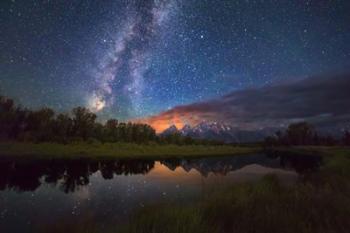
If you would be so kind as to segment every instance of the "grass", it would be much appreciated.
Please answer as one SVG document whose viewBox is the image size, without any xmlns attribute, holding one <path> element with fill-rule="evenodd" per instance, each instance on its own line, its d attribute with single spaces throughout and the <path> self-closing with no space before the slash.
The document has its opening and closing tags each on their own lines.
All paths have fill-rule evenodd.
<svg viewBox="0 0 350 233">
<path fill-rule="evenodd" d="M 140 210 L 122 232 L 127 233 L 169 233 L 182 232 L 181 229 L 189 229 L 194 233 L 204 233 L 208 232 L 217 233 L 241 232 L 260 233 L 296 233 L 344 233 L 349 232 L 350 228 L 349 218 L 350 214 L 350 195 L 349 173 L 345 176 L 342 171 L 333 173 L 334 164 L 325 167 L 317 175 L 318 184 L 311 181 L 299 183 L 291 187 L 282 186 L 274 176 L 267 176 L 257 183 L 251 184 L 241 184 L 213 191 L 193 205 L 189 206 L 173 205 L 155 206 Z M 349 158 L 347 158 L 347 166 L 349 166 Z M 331 168 L 332 175 L 329 174 Z"/>
<path fill-rule="evenodd" d="M 135 214 L 132 219 L 132 223 L 128 225 L 116 232 L 139 233 L 161 232 L 168 233 L 194 233 L 198 231 L 208 233 L 214 232 L 203 220 L 201 212 L 201 209 L 196 206 L 192 205 L 188 206 L 180 205 L 166 205 L 151 206 L 143 209 Z"/>
<path fill-rule="evenodd" d="M 89 220 L 87 224 L 73 224 L 50 232 L 67 232 L 148 233 L 228 233 L 234 232 L 241 233 L 296 233 L 345 233 L 350 232 L 350 150 L 346 148 L 299 148 L 288 148 L 292 150 L 305 151 L 309 153 L 320 153 L 327 156 L 324 164 L 317 173 L 308 174 L 294 185 L 288 186 L 280 184 L 279 180 L 274 175 L 268 175 L 255 183 L 245 183 L 222 187 L 214 187 L 192 203 L 165 203 L 148 206 L 138 209 L 131 217 L 129 222 L 123 225 L 106 227 L 103 231 L 94 226 L 94 220 Z"/>
<path fill-rule="evenodd" d="M 140 158 L 159 159 L 168 158 L 191 157 L 221 156 L 234 155 L 240 155 L 244 154 L 255 153 L 261 150 L 257 147 L 241 147 L 225 145 L 220 146 L 198 145 L 188 145 L 184 146 L 151 144 L 147 145 L 120 143 L 94 143 L 90 144 L 86 143 L 74 143 L 65 145 L 53 143 L 41 143 L 37 144 L 31 143 L 5 142 L 0 143 L 0 156 L 9 156 L 9 157 L 50 159 L 55 158 L 73 159 L 86 158 L 96 159 L 121 158 Z"/>
<path fill-rule="evenodd" d="M 287 233 L 344 233 L 350 231 L 350 150 L 346 148 L 315 148 L 306 147 L 302 148 L 291 148 L 294 150 L 303 151 L 328 155 L 324 165 L 319 172 L 307 175 L 304 179 L 292 186 L 281 185 L 276 177 L 269 175 L 256 183 L 246 183 L 218 189 L 208 192 L 205 197 L 190 205 L 183 205 L 179 204 L 151 206 L 147 208 L 139 210 L 121 232 L 126 233 L 168 233 L 183 232 L 204 233 L 208 232 L 219 233 L 237 232 L 264 233 L 282 232 Z"/>
<path fill-rule="evenodd" d="M 84 232 L 95 233 L 103 232 L 108 233 L 229 233 L 233 232 L 242 233 L 296 233 L 348 233 L 350 228 L 349 218 L 350 214 L 350 206 L 349 185 L 340 189 L 327 185 L 327 182 L 319 186 L 308 182 L 289 187 L 281 185 L 276 177 L 270 175 L 253 184 L 243 184 L 212 190 L 204 197 L 191 204 L 177 203 L 151 205 L 138 209 L 127 224 L 121 225 L 110 224 L 102 230 L 98 228 L 94 219 L 87 219 L 81 223 L 57 224 L 55 228 L 45 228 L 44 232 L 53 232 L 80 233 Z"/>
<path fill-rule="evenodd" d="M 82 223 L 65 221 L 54 226 L 45 226 L 44 232 L 68 232 L 143 233 L 228 233 L 232 232 L 243 233 L 281 233 L 345 233 L 350 232 L 350 148 L 340 147 L 310 147 L 277 148 L 278 152 L 288 152 L 297 154 L 313 154 L 324 155 L 324 164 L 317 172 L 304 175 L 296 184 L 288 186 L 281 184 L 275 176 L 269 175 L 255 183 L 245 183 L 222 187 L 214 187 L 190 203 L 160 203 L 144 207 L 136 210 L 127 223 L 117 226 L 112 223 L 105 226 L 102 232 L 98 226 L 98 222 L 94 217 L 84 218 Z M 241 154 L 257 152 L 259 148 L 224 146 L 187 146 L 165 145 L 140 145 L 119 143 L 115 144 L 72 144 L 68 145 L 50 144 L 0 143 L 0 154 L 28 158 L 38 157 L 43 158 L 79 158 L 83 157 L 96 158 L 155 158 L 213 156 Z"/>
</svg>

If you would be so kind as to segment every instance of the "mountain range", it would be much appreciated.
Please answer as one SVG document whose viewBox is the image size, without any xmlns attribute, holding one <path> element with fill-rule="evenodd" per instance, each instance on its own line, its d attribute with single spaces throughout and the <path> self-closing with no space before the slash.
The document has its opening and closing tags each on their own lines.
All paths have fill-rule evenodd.
<svg viewBox="0 0 350 233">
<path fill-rule="evenodd" d="M 179 130 L 174 124 L 162 132 L 161 135 L 167 135 L 177 133 L 181 134 L 183 136 L 189 136 L 193 138 L 202 139 L 206 139 L 226 142 L 227 143 L 238 143 L 253 142 L 262 141 L 266 137 L 276 132 L 278 128 L 267 128 L 259 130 L 249 131 L 236 128 L 229 125 L 216 122 L 204 122 L 192 127 L 189 125 L 185 125 Z"/>
<path fill-rule="evenodd" d="M 161 133 L 160 135 L 167 135 L 177 133 L 181 134 L 183 136 L 189 136 L 193 138 L 200 139 L 205 139 L 219 141 L 227 143 L 243 143 L 260 142 L 264 140 L 267 136 L 272 136 L 278 131 L 284 131 L 286 128 L 276 127 L 271 127 L 253 130 L 245 130 L 226 124 L 215 122 L 203 122 L 193 126 L 193 127 L 187 124 L 179 129 L 174 125 L 172 125 Z M 350 129 L 349 125 L 341 125 L 316 127 L 319 135 L 324 136 L 331 136 L 339 140 L 343 135 L 345 130 L 349 130 Z"/>
</svg>

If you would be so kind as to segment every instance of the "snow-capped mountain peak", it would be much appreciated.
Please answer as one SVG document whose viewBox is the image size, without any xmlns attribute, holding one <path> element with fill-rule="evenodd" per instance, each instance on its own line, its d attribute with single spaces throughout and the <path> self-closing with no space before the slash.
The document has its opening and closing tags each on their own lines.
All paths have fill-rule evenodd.
<svg viewBox="0 0 350 233">
<path fill-rule="evenodd" d="M 161 133 L 164 135 L 173 134 L 179 132 L 179 131 L 175 125 L 172 125 Z"/>
<path fill-rule="evenodd" d="M 185 136 L 189 136 L 193 138 L 214 140 L 226 142 L 252 142 L 261 140 L 272 132 L 263 130 L 251 131 L 244 131 L 227 124 L 216 122 L 202 122 L 192 127 L 186 124 L 182 129 L 179 129 L 174 125 L 171 126 L 162 133 L 162 135 L 166 135 L 174 133 L 179 133 Z"/>
<path fill-rule="evenodd" d="M 184 126 L 180 131 L 181 134 L 187 136 L 190 132 L 191 134 L 192 129 L 190 125 L 187 124 L 185 125 Z"/>
</svg>

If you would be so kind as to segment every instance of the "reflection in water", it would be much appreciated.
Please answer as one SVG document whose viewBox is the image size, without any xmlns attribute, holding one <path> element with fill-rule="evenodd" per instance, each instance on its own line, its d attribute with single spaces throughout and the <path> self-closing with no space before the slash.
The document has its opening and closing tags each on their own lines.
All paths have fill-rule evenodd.
<svg viewBox="0 0 350 233">
<path fill-rule="evenodd" d="M 4 160 L 0 162 L 0 190 L 14 190 L 18 192 L 25 191 L 34 191 L 43 184 L 49 184 L 57 187 L 66 193 L 74 192 L 81 187 L 89 184 L 91 175 L 99 171 L 104 180 L 112 179 L 116 176 L 141 175 L 145 175 L 155 168 L 156 161 L 150 160 L 137 160 L 107 160 L 103 161 L 85 160 L 26 160 L 24 161 Z M 170 171 L 174 171 L 179 167 L 188 172 L 193 169 L 199 172 L 203 177 L 207 177 L 210 173 L 218 175 L 226 175 L 231 172 L 238 170 L 249 165 L 255 164 L 269 168 L 280 168 L 294 171 L 301 173 L 318 168 L 321 162 L 321 157 L 317 156 L 285 155 L 272 155 L 259 154 L 252 155 L 218 158 L 186 159 L 168 159 L 159 161 L 163 166 L 167 167 Z M 251 170 L 256 168 L 250 167 Z"/>
<path fill-rule="evenodd" d="M 93 174 L 100 170 L 103 179 L 112 179 L 114 174 L 119 175 L 147 174 L 154 166 L 154 161 L 146 160 L 127 160 L 105 161 L 77 160 L 33 160 L 29 161 L 0 161 L 0 190 L 11 189 L 18 191 L 34 191 L 43 183 L 57 185 L 66 193 L 75 191 L 79 186 L 83 186 L 89 184 L 89 177 Z"/>
<path fill-rule="evenodd" d="M 168 159 L 159 161 L 147 160 L 42 160 L 14 160 L 2 158 L 0 162 L 0 232 L 6 232 L 37 233 L 43 225 L 49 226 L 67 222 L 84 225 L 88 218 L 97 226 L 100 232 L 104 232 L 104 227 L 108 225 L 117 226 L 126 222 L 133 210 L 152 204 L 176 201 L 183 203 L 191 203 L 192 198 L 198 198 L 212 188 L 243 182 L 253 182 L 260 179 L 264 175 L 272 173 L 276 175 L 280 181 L 287 185 L 296 181 L 299 173 L 303 174 L 318 167 L 320 163 L 320 157 L 259 154 L 220 158 L 184 159 Z M 52 232 L 45 228 L 43 232 Z"/>
</svg>

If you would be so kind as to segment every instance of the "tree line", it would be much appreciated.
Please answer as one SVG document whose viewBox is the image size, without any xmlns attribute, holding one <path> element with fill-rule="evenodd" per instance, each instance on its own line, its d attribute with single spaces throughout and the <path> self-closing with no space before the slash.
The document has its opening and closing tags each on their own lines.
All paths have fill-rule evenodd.
<svg viewBox="0 0 350 233">
<path fill-rule="evenodd" d="M 272 136 L 265 138 L 264 145 L 267 146 L 282 146 L 305 145 L 323 145 L 327 146 L 342 145 L 346 145 L 350 146 L 350 132 L 345 130 L 343 136 L 341 139 L 333 137 L 334 136 L 328 135 L 324 136 L 317 132 L 314 126 L 306 122 L 300 122 L 294 123 L 289 125 L 287 129 L 283 133 L 282 131 L 278 131 Z"/>
<path fill-rule="evenodd" d="M 189 137 L 185 137 L 177 134 L 164 136 L 158 136 L 153 128 L 147 124 L 119 122 L 117 119 L 110 119 L 103 123 L 97 121 L 97 115 L 86 108 L 82 107 L 76 107 L 69 113 L 55 113 L 51 108 L 43 108 L 35 111 L 27 109 L 15 104 L 14 100 L 0 95 L 0 140 L 13 140 L 27 142 L 50 142 L 67 143 L 79 141 L 91 142 L 98 141 L 103 143 L 108 142 L 146 143 L 153 142 L 163 144 L 176 144 L 180 145 L 201 144 L 217 144 L 217 142 L 193 139 Z"/>
</svg>

